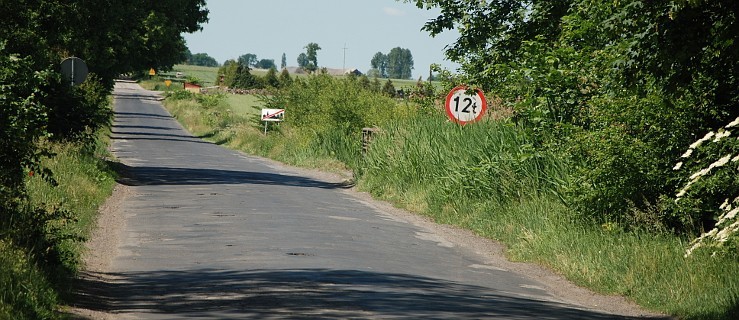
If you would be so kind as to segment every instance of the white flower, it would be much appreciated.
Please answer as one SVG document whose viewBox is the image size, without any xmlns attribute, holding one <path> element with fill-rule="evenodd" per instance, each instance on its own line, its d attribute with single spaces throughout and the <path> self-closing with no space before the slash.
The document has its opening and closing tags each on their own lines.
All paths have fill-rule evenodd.
<svg viewBox="0 0 739 320">
<path fill-rule="evenodd" d="M 713 142 L 718 142 L 725 137 L 727 137 L 731 135 L 731 131 L 725 130 L 719 130 L 719 133 L 715 135 L 715 140 L 714 138 Z"/>
<path fill-rule="evenodd" d="M 738 125 L 739 125 L 739 117 L 737 117 L 737 118 L 726 126 L 726 128 L 730 128 L 735 126 Z"/>
<path fill-rule="evenodd" d="M 717 225 L 720 225 L 724 223 L 725 221 L 734 219 L 739 211 L 739 207 L 737 207 L 725 213 L 720 216 Z"/>
<path fill-rule="evenodd" d="M 680 157 L 685 158 L 687 158 L 691 156 L 693 151 L 693 149 L 689 149 Z"/>
<path fill-rule="evenodd" d="M 720 167 L 728 163 L 732 157 L 732 155 L 727 155 L 715 162 L 709 166 L 709 170 L 716 167 Z"/>
<path fill-rule="evenodd" d="M 689 149 L 694 149 L 701 145 L 703 142 L 709 140 L 716 134 L 712 131 L 708 133 L 702 138 L 690 145 Z"/>
<path fill-rule="evenodd" d="M 673 168 L 673 170 L 678 170 L 682 167 L 683 163 L 684 162 L 680 162 L 676 164 Z"/>
<path fill-rule="evenodd" d="M 739 161 L 739 154 L 730 160 L 732 161 L 733 162 Z"/>
<path fill-rule="evenodd" d="M 723 210 L 729 206 L 728 198 L 720 205 L 719 209 Z"/>
</svg>

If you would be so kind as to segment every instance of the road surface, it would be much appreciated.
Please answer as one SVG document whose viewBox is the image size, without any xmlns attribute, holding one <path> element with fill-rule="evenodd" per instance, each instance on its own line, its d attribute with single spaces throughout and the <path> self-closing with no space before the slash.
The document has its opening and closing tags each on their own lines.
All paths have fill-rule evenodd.
<svg viewBox="0 0 739 320">
<path fill-rule="evenodd" d="M 121 162 L 122 182 L 133 190 L 119 208 L 125 220 L 116 256 L 112 259 L 105 281 L 90 279 L 84 296 L 92 300 L 87 307 L 100 309 L 123 319 L 207 319 L 214 318 L 295 319 L 399 318 L 404 319 L 616 319 L 624 317 L 557 296 L 549 284 L 544 284 L 490 263 L 484 256 L 457 245 L 430 229 L 410 222 L 357 195 L 343 184 L 304 175 L 300 171 L 263 159 L 242 154 L 199 139 L 184 130 L 161 106 L 156 96 L 132 83 L 119 82 L 115 89 L 115 120 L 113 128 L 112 151 Z"/>
</svg>

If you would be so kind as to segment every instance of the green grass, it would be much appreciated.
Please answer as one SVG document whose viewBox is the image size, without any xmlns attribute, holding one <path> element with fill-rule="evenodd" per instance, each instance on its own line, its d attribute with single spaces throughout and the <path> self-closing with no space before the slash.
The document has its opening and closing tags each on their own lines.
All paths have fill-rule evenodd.
<svg viewBox="0 0 739 320">
<path fill-rule="evenodd" d="M 243 116 L 256 115 L 260 115 L 260 109 L 265 105 L 257 96 L 253 95 L 247 95 L 227 94 L 227 102 L 230 109 L 236 114 Z"/>
<path fill-rule="evenodd" d="M 173 68 L 173 72 L 181 72 L 185 74 L 185 76 L 192 76 L 201 80 L 204 86 L 211 86 L 215 85 L 218 74 L 218 67 L 208 67 L 189 65 L 175 65 Z"/>
<path fill-rule="evenodd" d="M 52 170 L 54 179 L 59 183 L 55 188 L 37 174 L 27 178 L 27 185 L 29 197 L 28 207 L 40 208 L 52 212 L 62 209 L 72 213 L 72 219 L 50 219 L 44 228 L 49 246 L 48 250 L 54 251 L 58 260 L 44 262 L 33 256 L 27 249 L 14 244 L 10 240 L 0 238 L 0 319 L 54 319 L 63 317 L 58 311 L 58 304 L 70 289 L 75 273 L 79 271 L 84 244 L 74 238 L 86 238 L 90 233 L 95 221 L 98 207 L 110 196 L 114 183 L 114 175 L 102 158 L 107 155 L 106 140 L 101 136 L 96 146 L 92 149 L 69 143 L 48 145 L 56 155 L 52 158 L 44 160 L 42 164 Z M 21 217 L 29 213 L 14 213 Z"/>
</svg>

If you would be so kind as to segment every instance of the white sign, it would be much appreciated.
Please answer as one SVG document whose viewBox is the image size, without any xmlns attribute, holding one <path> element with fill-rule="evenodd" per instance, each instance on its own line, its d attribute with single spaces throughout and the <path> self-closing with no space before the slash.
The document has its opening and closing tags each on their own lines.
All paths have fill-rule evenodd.
<svg viewBox="0 0 739 320">
<path fill-rule="evenodd" d="M 278 122 L 283 121 L 285 112 L 285 109 L 261 109 L 261 117 L 262 121 L 271 121 Z"/>
<path fill-rule="evenodd" d="M 471 95 L 467 93 L 469 88 L 465 86 L 458 86 L 450 91 L 446 98 L 445 107 L 447 116 L 453 121 L 462 125 L 480 120 L 487 109 L 487 103 L 483 92 L 479 89 L 475 89 Z"/>
</svg>

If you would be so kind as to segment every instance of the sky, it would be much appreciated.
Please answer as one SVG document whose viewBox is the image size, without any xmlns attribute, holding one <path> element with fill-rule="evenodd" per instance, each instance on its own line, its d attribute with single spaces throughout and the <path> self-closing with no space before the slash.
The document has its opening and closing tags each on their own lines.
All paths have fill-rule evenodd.
<svg viewBox="0 0 739 320">
<path fill-rule="evenodd" d="M 308 43 L 315 42 L 322 48 L 317 56 L 319 66 L 330 68 L 355 68 L 365 73 L 371 68 L 370 61 L 376 52 L 387 54 L 394 47 L 410 49 L 414 60 L 413 78 L 427 77 L 430 64 L 437 63 L 454 72 L 458 65 L 445 59 L 444 47 L 453 44 L 459 35 L 454 31 L 448 31 L 434 37 L 421 30 L 425 22 L 438 16 L 439 11 L 420 9 L 411 4 L 392 0 L 208 0 L 209 22 L 203 25 L 203 30 L 192 34 L 183 34 L 191 53 L 207 53 L 221 64 L 228 59 L 236 59 L 243 54 L 252 53 L 260 59 L 273 59 L 278 67 L 285 52 L 288 66 L 297 66 L 297 57 Z"/>
</svg>

